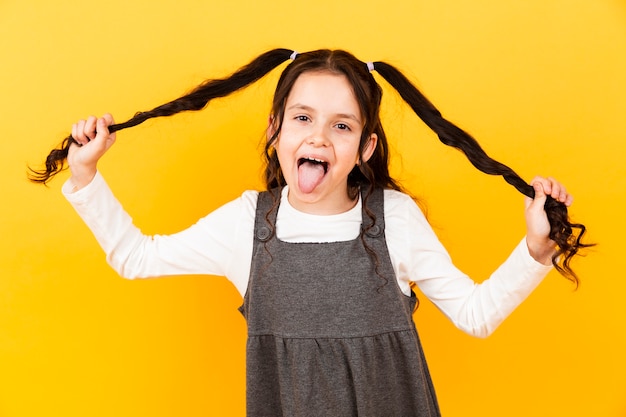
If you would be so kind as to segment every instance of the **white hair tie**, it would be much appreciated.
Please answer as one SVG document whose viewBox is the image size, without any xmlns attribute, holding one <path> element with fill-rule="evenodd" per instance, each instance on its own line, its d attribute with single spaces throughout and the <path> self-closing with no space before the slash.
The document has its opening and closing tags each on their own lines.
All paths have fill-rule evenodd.
<svg viewBox="0 0 626 417">
<path fill-rule="evenodd" d="M 369 71 L 370 72 L 374 71 L 375 70 L 374 63 L 372 62 L 367 62 L 367 64 L 366 64 Z"/>
<path fill-rule="evenodd" d="M 297 58 L 298 52 L 294 50 L 290 56 L 290 58 L 292 61 L 295 60 L 296 56 Z"/>
</svg>

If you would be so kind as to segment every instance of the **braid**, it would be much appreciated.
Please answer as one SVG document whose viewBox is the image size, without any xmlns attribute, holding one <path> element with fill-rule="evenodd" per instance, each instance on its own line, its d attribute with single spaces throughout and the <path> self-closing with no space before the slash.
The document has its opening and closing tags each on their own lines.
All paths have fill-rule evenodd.
<svg viewBox="0 0 626 417">
<path fill-rule="evenodd" d="M 275 49 L 262 54 L 227 78 L 208 80 L 198 86 L 186 95 L 148 111 L 136 113 L 133 117 L 125 122 L 109 126 L 109 132 L 113 132 L 138 125 L 151 118 L 169 116 L 186 111 L 195 111 L 203 109 L 210 100 L 226 96 L 235 92 L 255 82 L 282 63 L 290 58 L 292 51 L 285 49 Z M 32 182 L 45 184 L 55 175 L 63 170 L 71 143 L 77 143 L 70 135 L 64 139 L 58 148 L 52 150 L 46 159 L 45 170 L 35 170 L 30 167 L 28 177 Z"/>
<path fill-rule="evenodd" d="M 269 189 L 283 182 L 279 164 L 271 148 L 279 133 L 282 120 L 282 106 L 295 80 L 301 72 L 323 68 L 338 70 L 330 64 L 328 54 L 333 56 L 336 64 L 341 63 L 342 71 L 353 80 L 360 78 L 353 70 L 355 61 L 361 64 L 357 71 L 375 70 L 394 88 L 430 129 L 434 131 L 444 144 L 459 149 L 478 170 L 490 175 L 499 175 L 524 195 L 534 198 L 534 189 L 509 167 L 489 157 L 476 140 L 467 133 L 444 118 L 436 108 L 402 73 L 392 66 L 383 62 L 363 64 L 351 55 L 341 51 L 322 50 L 303 54 L 307 59 L 298 59 L 301 63 L 292 70 L 283 72 L 274 98 L 273 113 L 278 120 L 277 131 L 265 147 L 266 167 L 266 181 Z M 184 96 L 145 112 L 139 112 L 125 122 L 109 126 L 109 131 L 113 132 L 138 125 L 151 118 L 170 116 L 181 112 L 202 110 L 212 99 L 229 95 L 255 82 L 288 59 L 296 60 L 296 53 L 287 49 L 275 49 L 262 54 L 227 78 L 206 81 Z M 552 262 L 557 270 L 577 285 L 579 281 L 569 264 L 572 258 L 582 248 L 593 246 L 580 241 L 586 230 L 584 225 L 570 222 L 566 206 L 548 195 L 545 208 L 551 229 L 549 237 L 558 245 L 557 253 L 552 257 Z M 378 107 L 382 91 L 370 76 L 378 92 L 375 98 L 367 95 L 357 82 L 353 81 L 360 104 L 372 101 L 371 107 L 376 111 L 368 116 L 375 124 L 368 129 L 376 132 L 379 138 L 377 150 L 367 165 L 352 173 L 350 178 L 358 183 L 364 179 L 366 184 L 380 183 L 383 187 L 400 188 L 389 176 L 386 144 L 386 140 L 378 115 Z M 50 152 L 45 163 L 45 169 L 39 170 L 29 169 L 28 177 L 32 182 L 45 184 L 54 176 L 63 170 L 70 146 L 76 142 L 70 134 L 58 147 Z"/>
<path fill-rule="evenodd" d="M 520 192 L 529 197 L 534 198 L 534 189 L 515 172 L 507 166 L 489 157 L 476 140 L 463 130 L 444 118 L 434 105 L 398 70 L 392 66 L 383 62 L 375 62 L 374 66 L 376 70 L 398 93 L 428 127 L 436 133 L 442 143 L 461 150 L 476 169 L 490 175 L 500 175 Z M 551 230 L 549 236 L 558 246 L 557 252 L 552 256 L 552 262 L 557 270 L 577 286 L 579 282 L 578 278 L 570 266 L 571 259 L 582 248 L 593 246 L 580 241 L 586 230 L 584 225 L 570 222 L 565 204 L 559 202 L 548 196 L 544 207 L 550 224 Z"/>
</svg>

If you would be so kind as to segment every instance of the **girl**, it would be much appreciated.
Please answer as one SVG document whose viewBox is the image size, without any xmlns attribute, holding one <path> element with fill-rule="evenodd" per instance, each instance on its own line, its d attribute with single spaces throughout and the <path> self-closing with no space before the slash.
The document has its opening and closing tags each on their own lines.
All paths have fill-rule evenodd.
<svg viewBox="0 0 626 417">
<path fill-rule="evenodd" d="M 226 79 L 207 81 L 187 95 L 116 125 L 110 115 L 78 121 L 61 147 L 50 154 L 45 171 L 33 172 L 33 181 L 45 182 L 62 169 L 66 156 L 72 174 L 62 191 L 94 233 L 112 267 L 126 278 L 187 274 L 226 275 L 243 296 L 242 312 L 248 323 L 247 364 L 247 415 L 252 416 L 439 416 L 440 412 L 412 315 L 416 302 L 413 283 L 461 330 L 478 337 L 487 337 L 527 296 L 553 266 L 577 283 L 568 262 L 580 247 L 584 226 L 569 223 L 566 210 L 573 198 L 555 179 L 536 177 L 529 186 L 510 169 L 488 157 L 472 137 L 446 120 L 400 72 L 384 62 L 363 63 L 347 52 L 322 50 L 299 54 L 281 48 L 265 53 Z M 116 141 L 116 131 L 154 117 L 203 108 L 211 98 L 225 96 L 251 83 L 288 59 L 292 60 L 281 75 L 274 96 L 264 151 L 266 192 L 247 191 L 186 230 L 170 236 L 144 236 L 111 193 L 97 169 L 97 162 Z M 526 195 L 526 235 L 508 258 L 485 282 L 478 284 L 456 269 L 417 205 L 388 174 L 388 144 L 379 116 L 382 91 L 371 72 L 376 71 L 394 86 L 411 107 L 446 144 L 460 148 L 475 166 L 487 173 L 501 175 Z"/>
</svg>

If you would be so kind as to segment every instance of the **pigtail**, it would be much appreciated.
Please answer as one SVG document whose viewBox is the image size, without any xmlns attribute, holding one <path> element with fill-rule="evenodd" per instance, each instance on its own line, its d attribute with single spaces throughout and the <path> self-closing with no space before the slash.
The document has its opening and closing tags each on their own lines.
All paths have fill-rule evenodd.
<svg viewBox="0 0 626 417">
<path fill-rule="evenodd" d="M 292 51 L 285 49 L 275 49 L 262 54 L 227 78 L 208 80 L 203 83 L 184 96 L 145 112 L 138 112 L 128 121 L 109 126 L 109 131 L 113 132 L 138 125 L 151 118 L 170 116 L 181 112 L 202 110 L 212 99 L 227 96 L 253 83 L 290 58 Z M 45 161 L 45 169 L 39 170 L 29 168 L 28 179 L 36 183 L 45 184 L 57 174 L 63 170 L 71 143 L 77 143 L 70 135 L 63 140 L 59 147 L 51 151 Z"/>
<path fill-rule="evenodd" d="M 520 192 L 529 197 L 534 198 L 534 189 L 509 167 L 489 157 L 476 140 L 466 132 L 444 118 L 431 102 L 397 69 L 390 65 L 383 62 L 374 62 L 373 67 L 389 84 L 393 86 L 404 100 L 431 130 L 435 132 L 442 143 L 458 149 L 465 154 L 474 167 L 489 175 L 500 175 Z M 551 227 L 549 237 L 557 244 L 558 248 L 552 259 L 553 266 L 564 276 L 578 286 L 579 279 L 570 266 L 570 261 L 581 249 L 593 245 L 580 242 L 586 230 L 584 224 L 571 223 L 565 204 L 559 202 L 548 196 L 545 206 L 545 210 Z"/>
</svg>

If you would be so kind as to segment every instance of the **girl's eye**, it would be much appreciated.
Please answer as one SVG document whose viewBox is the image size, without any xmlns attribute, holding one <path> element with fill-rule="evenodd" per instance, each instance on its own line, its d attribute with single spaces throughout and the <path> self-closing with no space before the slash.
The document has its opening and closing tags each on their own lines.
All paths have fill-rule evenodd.
<svg viewBox="0 0 626 417">
<path fill-rule="evenodd" d="M 342 123 L 338 123 L 336 126 L 338 129 L 343 130 L 350 130 L 350 127 L 346 124 Z"/>
<path fill-rule="evenodd" d="M 296 115 L 296 120 L 305 122 L 310 120 L 308 116 L 304 115 L 298 115 L 297 117 Z"/>
</svg>

